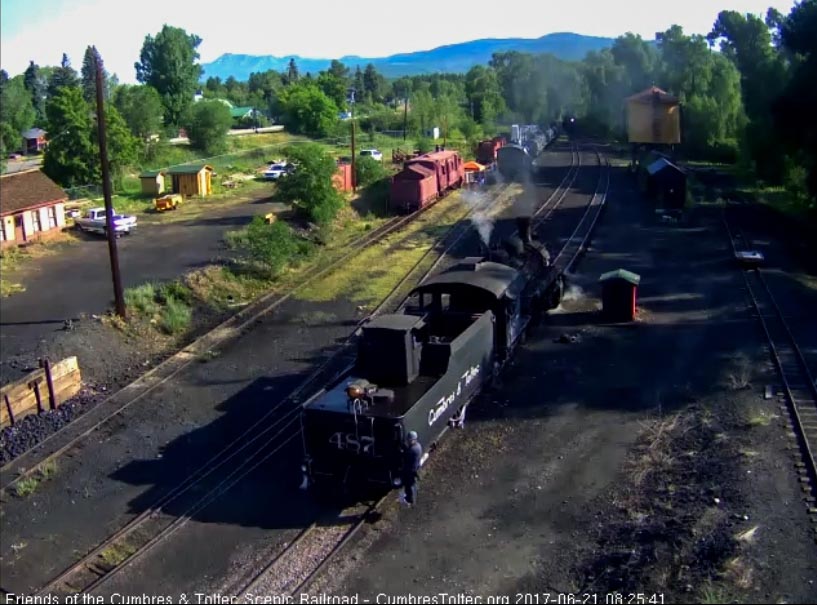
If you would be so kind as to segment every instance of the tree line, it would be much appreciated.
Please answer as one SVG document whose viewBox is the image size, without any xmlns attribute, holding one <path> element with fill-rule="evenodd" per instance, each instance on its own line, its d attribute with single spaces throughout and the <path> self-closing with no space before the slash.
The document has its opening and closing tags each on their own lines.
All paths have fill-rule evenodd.
<svg viewBox="0 0 817 605">
<path fill-rule="evenodd" d="M 817 0 L 802 0 L 786 16 L 771 8 L 764 17 L 721 11 L 708 35 L 686 35 L 680 26 L 672 26 L 649 42 L 631 33 L 618 37 L 609 49 L 589 53 L 583 61 L 567 62 L 552 56 L 510 52 L 496 53 L 488 64 L 474 66 L 466 74 L 433 74 L 387 79 L 371 65 L 352 69 L 337 60 L 319 74 L 301 74 L 294 59 L 282 73 L 274 70 L 251 74 L 246 82 L 210 77 L 201 86 L 202 68 L 197 62 L 201 37 L 167 25 L 155 36 L 147 35 L 135 67 L 139 86 L 118 85 L 113 76 L 106 81 L 113 167 L 121 167 L 148 159 L 158 137 L 174 136 L 184 126 L 194 145 L 212 153 L 221 148 L 232 118 L 224 101 L 257 108 L 292 131 L 316 138 L 346 136 L 349 127 L 338 115 L 350 108 L 349 88 L 355 89 L 355 112 L 363 131 L 408 130 L 415 138 L 436 125 L 447 139 L 473 143 L 514 122 L 548 124 L 570 114 L 580 119 L 586 133 L 625 140 L 624 99 L 654 84 L 681 99 L 684 119 L 682 153 L 689 158 L 739 163 L 748 172 L 770 184 L 784 185 L 812 207 L 817 196 L 817 124 L 811 115 L 817 101 Z M 94 163 L 85 160 L 93 153 L 92 74 L 89 67 L 99 54 L 89 46 L 80 75 L 74 71 L 65 55 L 59 67 L 30 67 L 14 79 L 0 71 L 0 143 L 5 151 L 19 147 L 20 132 L 34 125 L 45 127 L 51 139 L 45 170 L 63 185 L 95 180 Z M 205 99 L 194 104 L 193 96 L 200 89 Z"/>
</svg>

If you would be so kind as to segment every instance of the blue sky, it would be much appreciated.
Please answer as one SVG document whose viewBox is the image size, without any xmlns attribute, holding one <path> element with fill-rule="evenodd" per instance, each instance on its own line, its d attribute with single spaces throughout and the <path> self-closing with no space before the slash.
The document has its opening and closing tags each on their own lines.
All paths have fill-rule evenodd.
<svg viewBox="0 0 817 605">
<path fill-rule="evenodd" d="M 58 64 L 64 51 L 78 69 L 87 45 L 97 45 L 109 70 L 118 74 L 121 82 L 135 82 L 134 67 L 145 35 L 157 33 L 165 22 L 182 28 L 203 38 L 199 51 L 203 62 L 211 61 L 224 53 L 291 55 L 333 58 L 351 54 L 374 57 L 435 47 L 479 38 L 536 37 L 553 32 L 565 31 L 612 37 L 631 31 L 650 39 L 676 22 L 689 33 L 707 33 L 720 10 L 726 9 L 763 14 L 770 5 L 787 14 L 794 4 L 794 0 L 688 0 L 684 2 L 665 2 L 654 0 L 574 0 L 466 0 L 451 3 L 419 2 L 424 10 L 412 10 L 409 4 L 378 0 L 297 0 L 291 3 L 272 0 L 244 0 L 234 3 L 181 0 L 0 0 L 0 65 L 12 75 L 23 72 L 30 59 L 41 65 Z"/>
</svg>

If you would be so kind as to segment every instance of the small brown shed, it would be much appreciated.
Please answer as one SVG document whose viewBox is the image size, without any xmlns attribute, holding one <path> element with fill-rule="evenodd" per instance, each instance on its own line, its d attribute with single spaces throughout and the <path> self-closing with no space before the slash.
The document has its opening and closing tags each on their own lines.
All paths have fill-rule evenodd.
<svg viewBox="0 0 817 605">
<path fill-rule="evenodd" d="M 172 178 L 172 192 L 186 196 L 206 196 L 212 194 L 212 180 L 213 168 L 205 164 L 197 165 L 183 165 L 170 168 L 165 172 Z"/>
<path fill-rule="evenodd" d="M 636 316 L 637 286 L 640 282 L 640 276 L 624 269 L 619 269 L 602 274 L 599 280 L 602 285 L 603 317 L 610 321 L 633 321 Z"/>
<path fill-rule="evenodd" d="M 161 195 L 165 190 L 164 171 L 158 170 L 152 171 L 145 171 L 139 175 L 142 193 L 146 195 L 155 196 Z"/>
</svg>

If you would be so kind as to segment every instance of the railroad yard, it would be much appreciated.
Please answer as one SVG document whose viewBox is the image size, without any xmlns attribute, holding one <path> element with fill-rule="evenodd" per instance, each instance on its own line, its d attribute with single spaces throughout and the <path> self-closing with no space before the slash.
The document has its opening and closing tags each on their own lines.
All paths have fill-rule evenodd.
<svg viewBox="0 0 817 605">
<path fill-rule="evenodd" d="M 517 603 L 813 602 L 817 597 L 817 483 L 808 459 L 817 443 L 817 326 L 808 310 L 817 308 L 817 281 L 766 218 L 749 204 L 698 203 L 676 220 L 661 220 L 639 191 L 622 154 L 600 141 L 560 138 L 537 157 L 535 183 L 500 182 L 478 190 L 460 190 L 360 235 L 337 260 L 312 273 L 290 291 L 269 294 L 170 357 L 144 355 L 104 392 L 82 393 L 90 402 L 84 414 L 0 469 L 2 541 L 0 586 L 6 593 L 68 596 L 83 592 L 113 603 L 127 595 L 193 602 L 198 594 L 240 603 L 287 595 L 354 597 L 365 603 L 396 595 L 459 595 L 460 602 L 502 594 Z M 529 328 L 493 384 L 482 389 L 469 406 L 463 430 L 448 430 L 421 468 L 418 504 L 406 509 L 397 502 L 398 489 L 376 491 L 350 503 L 301 489 L 303 452 L 301 407 L 352 365 L 361 327 L 370 315 L 396 312 L 414 287 L 517 233 L 520 218 L 531 218 L 534 237 L 546 245 L 554 271 L 567 277 L 562 302 Z M 639 275 L 636 320 L 616 323 L 603 317 L 600 276 L 620 268 Z M 743 270 L 735 262 L 735 251 L 757 249 L 766 257 L 761 272 Z"/>
</svg>

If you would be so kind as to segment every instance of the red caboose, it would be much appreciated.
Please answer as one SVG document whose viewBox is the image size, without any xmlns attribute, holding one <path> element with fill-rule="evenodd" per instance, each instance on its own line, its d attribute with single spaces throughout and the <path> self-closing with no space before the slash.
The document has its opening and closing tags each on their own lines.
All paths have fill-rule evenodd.
<svg viewBox="0 0 817 605">
<path fill-rule="evenodd" d="M 461 187 L 464 181 L 464 166 L 462 160 L 457 152 L 442 150 L 423 155 L 406 162 L 402 171 L 392 178 L 390 201 L 392 208 L 401 212 L 418 210 L 444 194 L 447 190 Z"/>
<path fill-rule="evenodd" d="M 464 169 L 462 160 L 456 151 L 444 150 L 425 154 L 412 160 L 406 162 L 405 166 L 413 165 L 417 164 L 430 169 L 436 174 L 438 195 L 442 196 L 447 190 L 461 187 L 464 180 Z"/>
</svg>

